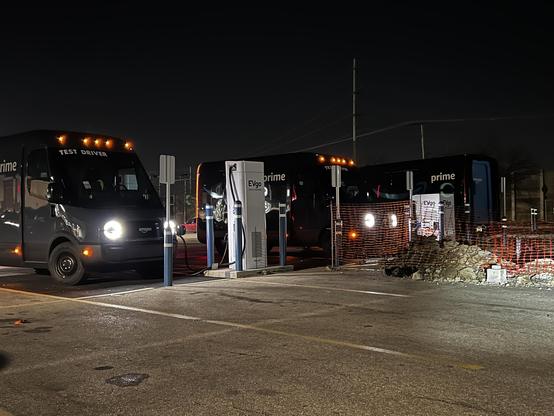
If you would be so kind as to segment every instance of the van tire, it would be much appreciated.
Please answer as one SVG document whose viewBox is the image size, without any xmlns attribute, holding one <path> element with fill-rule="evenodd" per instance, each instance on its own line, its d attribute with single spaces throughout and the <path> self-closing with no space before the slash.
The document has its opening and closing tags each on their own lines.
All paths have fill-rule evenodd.
<svg viewBox="0 0 554 416">
<path fill-rule="evenodd" d="M 78 250 L 76 249 L 74 245 L 68 242 L 64 242 L 56 246 L 50 253 L 48 267 L 50 274 L 56 281 L 66 285 L 76 285 L 85 279 L 85 269 Z"/>
</svg>

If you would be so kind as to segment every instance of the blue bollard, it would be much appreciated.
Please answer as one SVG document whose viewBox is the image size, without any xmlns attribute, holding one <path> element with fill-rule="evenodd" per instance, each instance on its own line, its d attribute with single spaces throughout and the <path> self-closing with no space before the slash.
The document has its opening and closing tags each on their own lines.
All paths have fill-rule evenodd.
<svg viewBox="0 0 554 416">
<path fill-rule="evenodd" d="M 242 248 L 243 244 L 242 239 L 242 232 L 243 228 L 242 223 L 242 204 L 240 201 L 236 201 L 234 205 L 235 225 L 235 271 L 243 271 L 242 256 Z"/>
<path fill-rule="evenodd" d="M 287 244 L 286 239 L 287 229 L 286 206 L 287 205 L 283 203 L 279 203 L 279 243 L 280 265 L 281 267 L 285 266 L 286 262 L 286 256 Z"/>
<path fill-rule="evenodd" d="M 164 287 L 172 286 L 173 280 L 172 272 L 173 270 L 173 233 L 168 223 L 167 226 L 164 230 Z"/>
<path fill-rule="evenodd" d="M 211 270 L 214 262 L 214 234 L 213 211 L 213 206 L 207 204 L 205 208 L 206 214 L 206 232 L 207 254 L 207 268 Z"/>
</svg>

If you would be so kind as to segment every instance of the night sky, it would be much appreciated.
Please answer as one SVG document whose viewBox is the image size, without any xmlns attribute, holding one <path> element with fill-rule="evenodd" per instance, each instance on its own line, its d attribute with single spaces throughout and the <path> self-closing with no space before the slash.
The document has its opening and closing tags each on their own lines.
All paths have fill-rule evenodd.
<svg viewBox="0 0 554 416">
<path fill-rule="evenodd" d="M 478 2 L 461 2 L 442 7 L 409 6 L 397 3 L 388 6 L 367 4 L 365 8 L 301 8 L 284 5 L 278 8 L 222 8 L 215 3 L 205 9 L 177 8 L 173 3 L 153 2 L 143 7 L 133 2 L 115 1 L 108 5 L 81 6 L 49 2 L 40 6 L 3 6 L 0 15 L 0 135 L 41 128 L 87 131 L 131 138 L 148 169 L 156 170 L 159 153 L 175 153 L 180 170 L 202 161 L 295 151 L 351 135 L 352 57 L 359 61 L 359 133 L 410 120 L 507 116 L 516 120 L 484 121 L 426 125 L 426 156 L 481 152 L 503 159 L 530 159 L 554 170 L 554 117 L 553 8 L 529 2 L 511 6 L 506 2 L 484 7 Z M 419 126 L 396 129 L 359 141 L 359 156 L 361 164 L 420 158 Z M 320 150 L 350 155 L 351 145 L 328 147 Z"/>
</svg>

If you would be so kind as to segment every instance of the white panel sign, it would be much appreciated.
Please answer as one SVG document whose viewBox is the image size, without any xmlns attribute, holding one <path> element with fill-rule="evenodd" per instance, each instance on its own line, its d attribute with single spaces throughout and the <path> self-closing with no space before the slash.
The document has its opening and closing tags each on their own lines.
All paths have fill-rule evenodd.
<svg viewBox="0 0 554 416">
<path fill-rule="evenodd" d="M 413 182 L 413 171 L 408 170 L 407 172 L 406 170 L 406 189 L 409 191 L 413 191 L 414 187 Z"/>
<path fill-rule="evenodd" d="M 167 155 L 160 155 L 160 183 L 167 184 L 175 184 L 175 156 Z"/>
<path fill-rule="evenodd" d="M 336 165 L 332 165 L 334 166 L 331 166 L 331 177 L 332 187 L 336 188 L 341 186 L 341 166 Z"/>
</svg>

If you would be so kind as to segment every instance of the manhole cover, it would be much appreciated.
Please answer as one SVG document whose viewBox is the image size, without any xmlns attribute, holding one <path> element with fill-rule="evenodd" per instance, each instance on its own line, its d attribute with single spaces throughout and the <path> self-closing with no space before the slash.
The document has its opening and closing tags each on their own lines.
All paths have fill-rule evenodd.
<svg viewBox="0 0 554 416">
<path fill-rule="evenodd" d="M 107 379 L 106 383 L 115 385 L 120 387 L 135 386 L 139 384 L 144 380 L 150 376 L 148 374 L 138 373 L 130 373 L 128 374 L 120 375 Z"/>
</svg>

